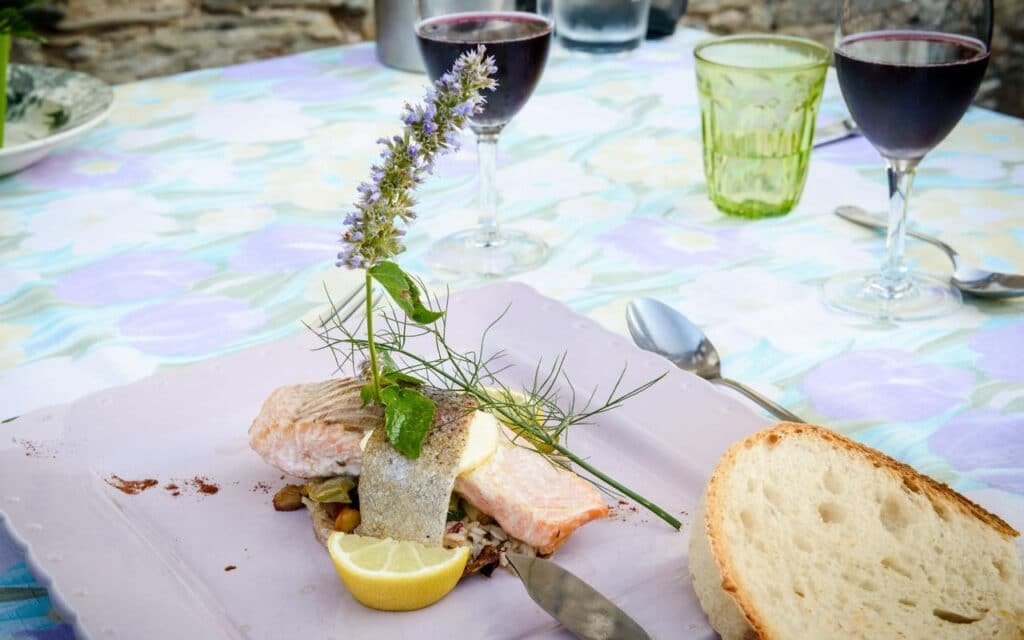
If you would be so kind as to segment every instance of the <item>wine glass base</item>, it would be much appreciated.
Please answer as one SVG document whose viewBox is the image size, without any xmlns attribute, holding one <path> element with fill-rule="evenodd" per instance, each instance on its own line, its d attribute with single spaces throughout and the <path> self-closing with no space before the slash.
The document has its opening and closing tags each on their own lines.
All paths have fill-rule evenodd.
<svg viewBox="0 0 1024 640">
<path fill-rule="evenodd" d="M 962 300 L 960 292 L 947 281 L 917 273 L 908 273 L 905 286 L 894 289 L 878 271 L 862 271 L 835 276 L 824 283 L 824 296 L 829 307 L 839 311 L 880 320 L 897 321 L 916 320 L 937 317 L 951 313 L 961 306 Z"/>
<path fill-rule="evenodd" d="M 455 233 L 436 242 L 430 249 L 426 257 L 426 262 L 433 270 L 458 275 L 472 275 L 492 277 L 504 277 L 532 270 L 540 266 L 546 261 L 550 251 L 546 243 L 538 238 L 519 231 L 505 230 L 488 235 L 476 228 Z"/>
</svg>

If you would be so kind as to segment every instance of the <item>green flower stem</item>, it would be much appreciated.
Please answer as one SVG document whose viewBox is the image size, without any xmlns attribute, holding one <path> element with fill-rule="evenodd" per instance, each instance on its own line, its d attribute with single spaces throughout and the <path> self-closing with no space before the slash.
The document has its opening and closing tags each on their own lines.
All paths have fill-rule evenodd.
<svg viewBox="0 0 1024 640">
<path fill-rule="evenodd" d="M 368 350 L 370 358 L 370 367 L 374 393 L 374 400 L 379 403 L 381 400 L 381 392 L 379 370 L 373 325 L 373 289 L 372 276 L 368 270 L 365 275 L 366 297 L 366 319 Z"/>
<path fill-rule="evenodd" d="M 4 129 L 6 118 L 7 105 L 6 100 L 7 76 L 11 39 L 11 33 L 0 33 L 0 148 L 4 143 Z"/>
<path fill-rule="evenodd" d="M 592 475 L 617 491 L 633 500 L 653 513 L 677 530 L 681 529 L 681 522 L 662 508 L 636 493 L 598 470 L 581 458 L 556 442 L 548 444 L 561 454 Z"/>
<path fill-rule="evenodd" d="M 548 445 L 568 459 L 608 486 L 647 509 L 678 531 L 681 527 L 681 522 L 662 508 L 598 470 L 585 460 L 550 438 L 545 440 L 544 444 Z M 476 388 L 465 385 L 462 381 L 446 372 L 434 369 L 434 372 L 465 392 L 484 402 L 489 401 L 490 397 L 484 392 Z M 401 349 L 390 350 L 420 364 L 427 365 L 427 361 L 416 355 Z M 493 407 L 506 421 L 515 423 L 515 416 L 499 407 Z M 372 360 L 374 351 L 373 340 L 369 340 L 369 346 Z"/>
</svg>

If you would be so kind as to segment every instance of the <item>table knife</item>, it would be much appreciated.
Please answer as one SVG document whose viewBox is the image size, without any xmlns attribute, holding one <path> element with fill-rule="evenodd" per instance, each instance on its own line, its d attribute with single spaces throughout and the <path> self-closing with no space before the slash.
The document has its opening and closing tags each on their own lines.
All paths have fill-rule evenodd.
<svg viewBox="0 0 1024 640">
<path fill-rule="evenodd" d="M 611 601 L 578 577 L 554 563 L 544 559 L 515 553 L 506 553 L 507 559 L 522 581 L 532 599 L 553 617 L 581 640 L 651 640 L 649 636 L 638 623 Z"/>
</svg>

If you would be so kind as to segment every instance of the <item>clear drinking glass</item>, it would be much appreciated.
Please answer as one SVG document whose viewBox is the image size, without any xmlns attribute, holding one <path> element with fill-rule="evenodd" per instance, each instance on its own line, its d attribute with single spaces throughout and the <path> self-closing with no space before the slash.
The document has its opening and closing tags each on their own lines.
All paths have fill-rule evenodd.
<svg viewBox="0 0 1024 640">
<path fill-rule="evenodd" d="M 711 40 L 698 45 L 694 51 L 701 112 L 704 168 L 709 197 L 720 210 L 728 214 L 751 218 L 785 215 L 798 203 L 806 178 L 816 117 L 830 58 L 829 49 L 809 40 L 781 35 L 738 35 Z"/>
<path fill-rule="evenodd" d="M 435 269 L 461 274 L 504 276 L 536 268 L 546 260 L 550 250 L 542 240 L 523 232 L 504 229 L 499 226 L 496 181 L 496 161 L 498 137 L 503 128 L 526 103 L 540 80 L 549 52 L 552 29 L 551 20 L 534 12 L 515 11 L 516 0 L 416 0 L 419 19 L 415 28 L 421 52 L 429 75 L 435 80 L 448 70 L 460 54 L 483 43 L 496 62 L 498 87 L 494 92 L 485 92 L 486 104 L 484 111 L 471 120 L 470 127 L 476 133 L 479 164 L 480 217 L 478 228 L 455 233 L 435 243 L 427 257 L 428 264 Z"/>
<path fill-rule="evenodd" d="M 889 193 L 887 257 L 880 271 L 839 275 L 825 283 L 825 299 L 834 309 L 887 320 L 909 320 L 937 316 L 954 310 L 961 304 L 960 292 L 947 281 L 909 271 L 903 259 L 908 199 L 915 170 L 923 157 L 946 137 L 966 112 L 983 78 L 989 58 L 993 15 L 992 0 L 951 0 L 941 3 L 922 0 L 887 2 L 880 0 L 840 0 L 834 54 L 838 79 L 847 106 L 865 137 L 874 145 L 885 161 Z"/>
<path fill-rule="evenodd" d="M 568 49 L 596 53 L 615 53 L 633 50 L 641 44 L 647 32 L 651 0 L 552 0 L 555 21 L 559 42 Z"/>
</svg>

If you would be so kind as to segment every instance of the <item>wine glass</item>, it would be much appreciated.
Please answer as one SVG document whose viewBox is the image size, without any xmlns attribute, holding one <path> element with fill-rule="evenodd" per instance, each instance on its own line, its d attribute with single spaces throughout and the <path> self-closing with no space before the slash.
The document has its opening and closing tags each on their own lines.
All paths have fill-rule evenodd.
<svg viewBox="0 0 1024 640">
<path fill-rule="evenodd" d="M 483 44 L 496 63 L 498 87 L 492 92 L 485 92 L 486 104 L 483 112 L 471 119 L 470 126 L 476 135 L 479 167 L 479 222 L 477 228 L 458 232 L 435 242 L 427 256 L 427 263 L 434 269 L 462 274 L 505 276 L 533 269 L 545 261 L 549 251 L 543 240 L 523 232 L 499 227 L 496 179 L 497 138 L 504 127 L 526 103 L 538 83 L 548 57 L 552 28 L 551 20 L 533 12 L 517 11 L 516 0 L 416 0 L 419 19 L 415 27 L 418 41 L 428 74 L 435 80 L 448 70 L 460 54 Z"/>
<path fill-rule="evenodd" d="M 950 0 L 941 4 L 924 0 L 840 0 L 834 54 L 837 75 L 846 104 L 865 137 L 876 148 L 885 160 L 889 191 L 887 257 L 880 271 L 843 274 L 825 283 L 825 297 L 831 308 L 887 320 L 910 320 L 938 316 L 955 310 L 961 303 L 960 293 L 949 282 L 909 271 L 903 260 L 908 199 L 916 168 L 924 156 L 948 135 L 965 113 L 981 83 L 989 60 L 993 13 L 992 0 Z"/>
</svg>

